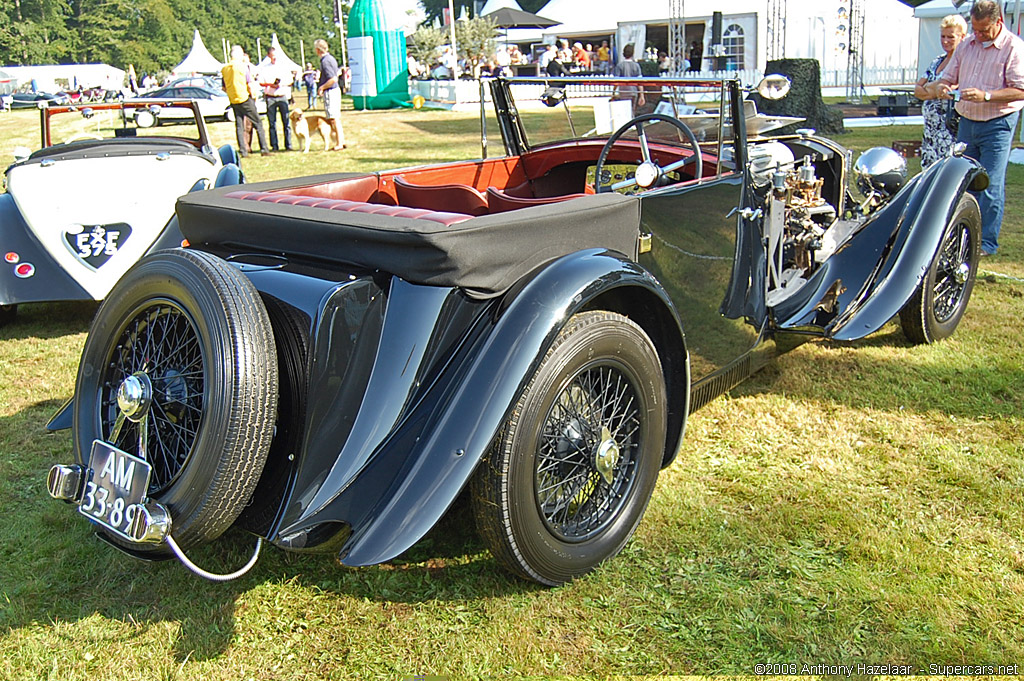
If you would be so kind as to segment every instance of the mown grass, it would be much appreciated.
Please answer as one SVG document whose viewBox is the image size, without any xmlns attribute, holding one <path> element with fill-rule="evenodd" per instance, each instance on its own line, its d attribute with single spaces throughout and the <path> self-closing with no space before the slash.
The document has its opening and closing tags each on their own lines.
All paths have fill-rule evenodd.
<svg viewBox="0 0 1024 681">
<path fill-rule="evenodd" d="M 1024 462 L 1024 355 L 1019 338 L 1024 310 L 1024 167 L 1009 173 L 1009 204 L 1000 255 L 986 260 L 968 312 L 955 337 L 930 347 L 909 346 L 895 323 L 857 344 L 804 344 L 691 418 L 680 457 L 662 475 L 645 520 L 624 553 L 586 578 L 556 590 L 540 588 L 502 573 L 462 521 L 451 519 L 402 558 L 386 565 L 356 570 L 339 567 L 330 557 L 294 555 L 268 548 L 253 572 L 238 581 L 219 585 L 198 580 L 175 563 L 145 564 L 128 558 L 96 540 L 71 508 L 47 499 L 42 480 L 50 464 L 68 459 L 68 436 L 42 430 L 51 413 L 72 394 L 77 361 L 95 304 L 26 305 L 15 324 L 0 331 L 0 679 L 240 679 L 401 678 L 420 673 L 472 678 L 512 675 L 559 677 L 713 673 L 752 674 L 757 663 L 835 664 L 907 663 L 928 672 L 928 664 L 1024 664 Z M 255 157 L 244 162 L 249 180 L 411 164 L 479 156 L 476 116 L 403 110 L 346 114 L 349 151 Z M 233 533 L 195 557 L 210 568 L 231 569 L 247 559 L 252 539 Z M 0 115 L 0 152 L 36 141 L 35 114 Z M 855 149 L 920 136 L 920 128 L 858 130 L 839 139 Z M 214 139 L 230 142 L 234 129 L 217 123 Z"/>
</svg>

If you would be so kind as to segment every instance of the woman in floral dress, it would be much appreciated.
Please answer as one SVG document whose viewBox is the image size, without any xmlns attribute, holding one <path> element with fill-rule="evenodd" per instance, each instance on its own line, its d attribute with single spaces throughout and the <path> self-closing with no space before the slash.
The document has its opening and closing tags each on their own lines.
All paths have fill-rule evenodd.
<svg viewBox="0 0 1024 681">
<path fill-rule="evenodd" d="M 966 35 L 967 27 L 965 20 L 957 13 L 945 16 L 940 25 L 940 40 L 944 53 L 936 57 L 929 65 L 923 77 L 916 82 L 914 96 L 923 101 L 922 108 L 924 127 L 921 149 L 922 168 L 925 168 L 947 155 L 950 147 L 955 140 L 946 125 L 946 115 L 955 102 L 947 99 L 932 99 L 925 86 L 939 77 L 957 47 Z"/>
</svg>

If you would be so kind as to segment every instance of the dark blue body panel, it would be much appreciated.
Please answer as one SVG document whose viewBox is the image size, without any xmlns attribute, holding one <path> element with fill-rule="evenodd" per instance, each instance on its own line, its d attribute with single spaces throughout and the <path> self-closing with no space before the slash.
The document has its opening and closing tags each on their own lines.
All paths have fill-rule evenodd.
<svg viewBox="0 0 1024 681">
<path fill-rule="evenodd" d="M 774 308 L 773 313 L 777 330 L 803 333 L 841 340 L 853 340 L 877 331 L 903 307 L 918 287 L 937 252 L 946 224 L 969 185 L 985 172 L 969 158 L 955 157 L 936 164 L 912 180 L 887 204 L 876 213 L 812 275 L 801 291 Z"/>
<path fill-rule="evenodd" d="M 291 471 L 284 474 L 292 481 L 280 504 L 276 522 L 263 534 L 285 548 L 334 550 L 341 546 L 342 563 L 361 566 L 394 558 L 424 535 L 458 496 L 566 319 L 596 298 L 622 288 L 642 289 L 668 309 L 668 297 L 644 268 L 613 252 L 583 251 L 549 264 L 501 299 L 472 300 L 457 289 L 412 285 L 393 276 L 379 282 L 366 273 L 331 281 L 297 273 L 294 268 L 250 269 L 246 272 L 265 298 L 296 307 L 309 324 L 309 403 Z M 681 432 L 670 435 L 674 453 Z M 677 320 L 674 333 L 682 339 Z M 676 420 L 680 432 L 684 419 Z"/>
<path fill-rule="evenodd" d="M 16 264 L 0 261 L 0 305 L 50 301 L 77 300 L 92 300 L 92 296 L 87 292 L 55 262 L 29 230 L 11 194 L 0 194 L 0 255 L 10 252 L 17 253 L 20 259 L 18 263 L 31 263 L 36 271 L 29 278 L 20 278 L 15 275 Z"/>
</svg>

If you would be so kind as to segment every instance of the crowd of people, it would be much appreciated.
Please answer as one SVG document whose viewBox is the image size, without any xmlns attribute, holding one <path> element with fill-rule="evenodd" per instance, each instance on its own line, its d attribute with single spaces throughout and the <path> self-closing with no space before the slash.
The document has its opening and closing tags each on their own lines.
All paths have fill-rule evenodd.
<svg viewBox="0 0 1024 681">
<path fill-rule="evenodd" d="M 443 47 L 430 63 L 422 63 L 411 55 L 407 57 L 409 77 L 420 79 L 436 79 L 445 80 L 455 78 L 457 74 L 467 77 L 516 75 L 517 67 L 532 65 L 539 73 L 558 76 L 580 73 L 611 75 L 615 67 L 626 58 L 623 52 L 617 60 L 607 39 L 596 45 L 577 41 L 571 44 L 565 39 L 558 39 L 553 43 L 544 45 L 532 54 L 523 53 L 518 45 L 499 45 L 493 54 L 484 60 L 476 67 L 466 58 L 456 58 L 450 46 Z M 644 51 L 643 58 L 657 63 L 659 73 L 666 74 L 673 70 L 673 61 L 664 51 L 649 47 Z M 681 65 L 683 71 L 700 70 L 702 49 L 698 41 L 693 41 Z"/>
<path fill-rule="evenodd" d="M 966 21 L 956 13 L 943 18 L 940 27 L 941 52 L 928 65 L 923 76 L 916 84 L 914 93 L 923 103 L 924 130 L 921 149 L 922 167 L 926 168 L 948 155 L 955 141 L 965 144 L 964 154 L 978 160 L 989 174 L 988 188 L 974 192 L 982 214 L 982 255 L 996 254 L 1005 201 L 1005 174 L 1020 110 L 1024 107 L 1024 41 L 1006 29 L 1000 6 L 995 0 L 976 0 L 970 11 L 970 33 Z M 262 154 L 294 147 L 288 119 L 295 92 L 305 88 L 307 110 L 320 99 L 336 140 L 335 149 L 346 148 L 339 112 L 344 75 L 324 39 L 314 43 L 319 60 L 318 68 L 308 62 L 300 73 L 278 63 L 278 50 L 270 48 L 267 61 L 257 70 L 239 45 L 231 48 L 231 59 L 221 73 L 235 116 L 238 145 L 242 156 L 249 155 L 252 132 L 257 136 Z M 511 76 L 516 65 L 535 64 L 538 72 L 559 77 L 582 71 L 631 78 L 642 76 L 634 45 L 626 45 L 617 60 L 607 40 L 596 46 L 563 40 L 545 46 L 533 56 L 524 54 L 517 45 L 503 45 L 473 73 L 472 65 L 459 62 L 449 46 L 441 50 L 432 64 L 422 64 L 409 56 L 410 77 L 450 79 L 458 73 Z M 632 100 L 635 107 L 643 106 L 644 91 L 636 86 L 616 88 L 615 98 Z M 660 74 L 673 71 L 673 62 L 664 52 L 646 49 L 643 57 L 657 62 Z M 702 57 L 699 43 L 695 40 L 682 63 L 683 70 L 700 69 Z M 268 140 L 254 101 L 261 95 L 267 100 Z M 278 119 L 284 134 L 277 136 Z"/>
<path fill-rule="evenodd" d="M 967 35 L 967 23 L 957 15 L 947 16 L 941 23 L 941 41 L 944 52 L 931 62 L 924 77 L 916 85 L 915 94 L 924 101 L 922 110 L 925 120 L 922 147 L 922 165 L 926 167 L 948 154 L 954 141 L 965 144 L 963 154 L 977 160 L 986 169 L 989 179 L 987 189 L 971 192 L 977 198 L 982 218 L 981 253 L 985 257 L 997 253 L 1005 200 L 1005 175 L 1020 110 L 1024 107 L 1024 42 L 1006 28 L 1000 5 L 993 0 L 977 0 L 970 10 L 971 34 Z"/>
<path fill-rule="evenodd" d="M 332 149 L 339 150 L 346 148 L 345 139 L 340 117 L 343 73 L 325 40 L 319 39 L 313 44 L 319 59 L 319 68 L 314 69 L 310 61 L 301 72 L 282 61 L 279 49 L 273 46 L 268 50 L 267 59 L 256 68 L 240 45 L 231 46 L 230 60 L 221 71 L 224 89 L 228 96 L 235 120 L 237 142 L 240 155 L 246 157 L 251 153 L 252 139 L 254 132 L 259 144 L 261 155 L 267 156 L 272 152 L 295 149 L 292 138 L 292 108 L 295 102 L 295 91 L 305 87 L 307 98 L 307 111 L 315 105 L 318 97 L 323 101 L 324 117 L 330 126 L 335 143 Z M 261 95 L 265 101 L 269 136 L 269 143 L 256 104 Z M 280 138 L 277 131 L 278 119 L 283 130 Z"/>
</svg>

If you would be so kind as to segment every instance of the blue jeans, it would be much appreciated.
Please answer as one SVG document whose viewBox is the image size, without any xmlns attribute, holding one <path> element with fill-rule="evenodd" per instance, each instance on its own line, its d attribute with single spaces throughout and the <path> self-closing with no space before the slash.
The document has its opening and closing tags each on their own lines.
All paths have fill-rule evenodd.
<svg viewBox="0 0 1024 681">
<path fill-rule="evenodd" d="M 289 103 L 287 98 L 283 97 L 266 97 L 268 125 L 269 129 L 270 145 L 273 150 L 277 151 L 279 148 L 276 126 L 276 119 L 279 114 L 283 130 L 285 148 L 292 149 L 291 138 L 291 132 L 289 122 Z"/>
<path fill-rule="evenodd" d="M 967 144 L 965 155 L 975 159 L 984 167 L 989 176 L 989 187 L 981 192 L 970 192 L 978 199 L 982 220 L 982 250 L 987 253 L 995 253 L 998 247 L 998 236 L 1000 231 L 1004 209 L 1005 197 L 1005 174 L 1019 113 L 1015 112 L 1006 116 L 988 121 L 979 122 L 961 118 L 959 126 L 958 140 Z"/>
</svg>

